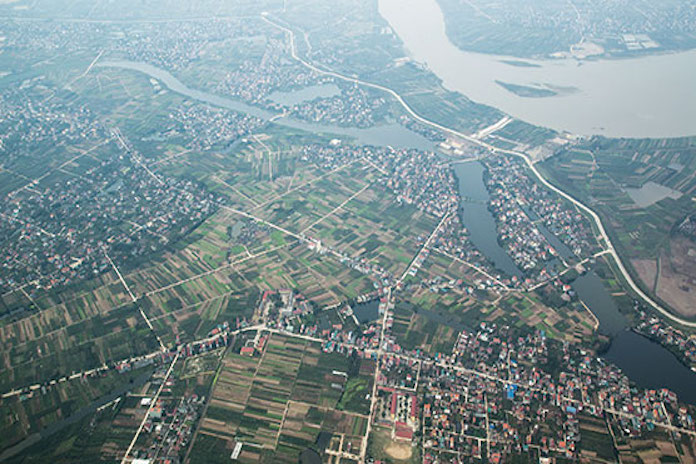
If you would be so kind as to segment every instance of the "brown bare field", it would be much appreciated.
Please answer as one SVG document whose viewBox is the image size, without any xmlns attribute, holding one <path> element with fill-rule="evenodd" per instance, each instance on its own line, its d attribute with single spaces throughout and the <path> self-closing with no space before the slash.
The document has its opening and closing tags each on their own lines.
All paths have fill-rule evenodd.
<svg viewBox="0 0 696 464">
<path fill-rule="evenodd" d="M 392 441 L 385 446 L 384 450 L 388 455 L 397 460 L 406 460 L 410 459 L 413 453 L 412 447 L 410 444 L 400 443 Z"/>
<path fill-rule="evenodd" d="M 631 263 L 646 287 L 652 291 L 655 283 L 655 278 L 657 270 L 657 265 L 655 260 L 649 259 L 633 259 Z"/>
<path fill-rule="evenodd" d="M 660 276 L 658 283 L 657 295 L 669 304 L 678 312 L 687 317 L 696 315 L 696 246 L 686 238 L 677 238 L 670 241 L 670 255 L 663 254 Z"/>
</svg>

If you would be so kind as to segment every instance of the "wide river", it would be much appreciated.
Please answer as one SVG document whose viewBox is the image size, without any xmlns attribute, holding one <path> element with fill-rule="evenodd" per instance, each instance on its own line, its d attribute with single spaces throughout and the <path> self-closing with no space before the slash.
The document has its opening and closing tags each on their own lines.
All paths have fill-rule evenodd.
<svg viewBox="0 0 696 464">
<path fill-rule="evenodd" d="M 442 80 L 446 88 L 460 92 L 476 102 L 492 106 L 524 121 L 558 130 L 584 135 L 599 134 L 615 137 L 667 137 L 696 135 L 696 50 L 635 58 L 586 61 L 582 63 L 574 59 L 522 60 L 534 66 L 522 67 L 509 64 L 505 61 L 522 61 L 515 58 L 462 51 L 452 44 L 446 34 L 443 14 L 436 0 L 379 0 L 379 11 L 403 42 L 411 57 L 416 61 L 425 65 Z M 524 86 L 545 86 L 573 91 L 561 91 L 555 96 L 540 98 L 521 97 L 504 88 L 495 81 Z"/>
</svg>

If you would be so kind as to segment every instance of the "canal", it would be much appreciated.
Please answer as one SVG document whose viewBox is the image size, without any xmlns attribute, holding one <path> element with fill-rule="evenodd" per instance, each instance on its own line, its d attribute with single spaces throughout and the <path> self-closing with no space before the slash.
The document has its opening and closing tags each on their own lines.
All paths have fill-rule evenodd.
<svg viewBox="0 0 696 464">
<path fill-rule="evenodd" d="M 154 371 L 149 369 L 134 379 L 132 383 L 127 383 L 123 385 L 116 390 L 101 397 L 81 408 L 69 416 L 52 423 L 42 430 L 29 436 L 13 446 L 4 450 L 0 456 L 0 463 L 18 454 L 28 448 L 40 442 L 44 439 L 83 419 L 89 415 L 94 413 L 99 408 L 115 400 L 128 392 L 145 384 L 151 377 Z"/>
</svg>

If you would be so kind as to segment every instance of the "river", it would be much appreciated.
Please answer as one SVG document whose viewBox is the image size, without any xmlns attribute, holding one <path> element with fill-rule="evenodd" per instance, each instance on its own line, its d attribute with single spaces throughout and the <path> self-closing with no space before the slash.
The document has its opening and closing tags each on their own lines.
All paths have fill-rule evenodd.
<svg viewBox="0 0 696 464">
<path fill-rule="evenodd" d="M 283 126 L 318 134 L 328 134 L 350 138 L 361 144 L 377 146 L 389 146 L 433 151 L 435 147 L 433 142 L 418 134 L 396 123 L 380 125 L 365 129 L 334 126 L 307 122 L 287 117 L 278 117 L 279 115 L 268 110 L 246 104 L 240 101 L 192 88 L 187 86 L 166 70 L 157 67 L 146 63 L 120 60 L 97 63 L 96 67 L 109 67 L 137 71 L 159 81 L 171 91 L 195 100 L 212 105 L 251 115 L 267 121 L 271 120 L 275 123 Z M 286 94 L 284 98 L 292 98 Z"/>
<path fill-rule="evenodd" d="M 291 91 L 275 91 L 270 94 L 268 98 L 272 101 L 283 105 L 287 107 L 291 107 L 298 104 L 311 101 L 318 98 L 328 98 L 340 95 L 340 88 L 335 84 L 331 83 L 329 84 L 318 84 Z"/>
<path fill-rule="evenodd" d="M 667 137 L 696 135 L 696 50 L 626 59 L 602 59 L 580 62 L 574 59 L 528 60 L 462 51 L 452 44 L 446 34 L 443 14 L 436 0 L 379 0 L 379 12 L 387 20 L 414 60 L 425 65 L 440 78 L 447 89 L 458 91 L 477 102 L 492 106 L 529 123 L 583 135 L 598 134 L 615 137 Z M 522 97 L 506 89 L 500 82 L 521 86 L 556 90 L 556 95 L 543 98 Z M 533 65 L 522 67 L 509 63 L 523 61 Z"/>
<path fill-rule="evenodd" d="M 454 164 L 454 173 L 458 180 L 458 187 L 460 198 L 460 210 L 463 224 L 467 228 L 469 237 L 478 250 L 488 258 L 495 268 L 509 276 L 522 276 L 522 272 L 507 253 L 500 245 L 497 240 L 498 234 L 495 219 L 488 208 L 489 194 L 483 180 L 484 166 L 476 160 L 470 162 Z"/>
<path fill-rule="evenodd" d="M 669 351 L 660 345 L 632 331 L 627 330 L 627 321 L 619 311 L 614 301 L 601 280 L 594 272 L 590 272 L 574 280 L 572 286 L 582 300 L 598 318 L 600 322 L 600 332 L 612 337 L 610 349 L 602 356 L 619 367 L 633 382 L 644 388 L 658 389 L 665 387 L 676 393 L 681 401 L 696 404 L 696 373 L 684 365 Z"/>
<path fill-rule="evenodd" d="M 600 321 L 599 331 L 613 338 L 609 349 L 603 356 L 609 361 L 620 367 L 631 380 L 643 388 L 660 388 L 665 387 L 675 392 L 682 401 L 696 404 L 696 374 L 684 365 L 670 352 L 658 344 L 627 329 L 628 325 L 626 318 L 622 315 L 600 278 L 593 271 L 577 278 L 572 284 L 579 297 L 590 309 Z M 483 181 L 484 166 L 479 162 L 456 163 L 454 167 L 459 183 L 459 193 L 461 198 L 463 224 L 468 229 L 472 242 L 494 265 L 497 269 L 509 275 L 519 275 L 519 270 L 510 257 L 498 244 L 495 220 L 486 206 L 490 196 Z M 554 245 L 561 256 L 565 258 L 572 256 L 572 252 L 549 231 L 544 228 L 544 235 L 552 236 Z"/>
<path fill-rule="evenodd" d="M 590 273 L 576 280 L 574 285 L 578 294 L 598 317 L 600 321 L 600 329 L 614 336 L 614 342 L 605 356 L 624 370 L 629 377 L 641 386 L 649 388 L 667 387 L 677 393 L 682 400 L 696 403 L 696 374 L 678 362 L 674 356 L 659 345 L 623 329 L 626 323 L 599 278 Z M 470 234 L 473 244 L 492 261 L 498 269 L 509 275 L 521 275 L 520 271 L 506 252 L 498 245 L 495 221 L 487 207 L 488 193 L 483 182 L 483 166 L 477 162 L 455 164 L 455 173 L 459 180 L 459 187 L 462 198 L 462 219 Z M 340 135 L 355 139 L 358 143 L 380 146 L 392 146 L 431 150 L 435 147 L 431 141 L 397 124 L 378 126 L 368 129 L 357 129 L 315 124 L 282 117 L 273 121 L 278 124 L 310 132 Z M 247 113 L 265 120 L 272 120 L 276 115 L 268 111 L 231 99 L 187 87 L 167 71 L 144 63 L 120 61 L 102 63 L 98 65 L 138 71 L 158 80 L 172 91 L 193 99 L 216 106 Z"/>
</svg>

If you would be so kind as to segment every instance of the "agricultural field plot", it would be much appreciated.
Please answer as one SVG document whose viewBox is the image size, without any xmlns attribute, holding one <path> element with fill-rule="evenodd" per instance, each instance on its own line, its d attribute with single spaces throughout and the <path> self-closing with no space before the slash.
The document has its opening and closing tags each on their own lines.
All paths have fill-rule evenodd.
<svg viewBox="0 0 696 464">
<path fill-rule="evenodd" d="M 263 121 L 236 111 L 196 102 L 178 94 L 161 88 L 158 82 L 155 87 L 148 76 L 138 72 L 110 67 L 95 67 L 88 78 L 75 83 L 75 90 L 95 112 L 108 119 L 110 128 L 118 128 L 132 148 L 143 157 L 144 161 L 154 173 L 167 177 L 184 177 L 200 181 L 213 191 L 225 194 L 224 180 L 237 178 L 245 184 L 259 181 L 264 167 L 268 165 L 266 153 L 257 150 L 258 145 L 244 137 L 265 125 Z M 283 166 L 294 159 L 290 156 L 278 161 L 278 166 Z M 239 197 L 238 191 L 229 198 Z M 285 135 L 279 134 L 280 138 L 284 140 Z M 267 173 L 263 179 L 268 179 Z"/>
<path fill-rule="evenodd" d="M 428 236 L 437 225 L 437 218 L 424 214 L 413 206 L 404 204 L 400 205 L 393 201 L 393 197 L 379 186 L 375 185 L 367 189 L 329 217 L 314 225 L 306 234 L 311 237 L 319 239 L 324 244 L 345 253 L 354 258 L 359 258 L 378 265 L 397 277 L 404 272 L 420 248 L 418 241 Z"/>
<path fill-rule="evenodd" d="M 331 255 L 318 253 L 310 249 L 306 245 L 297 243 L 266 254 L 256 259 L 247 261 L 238 267 L 240 273 L 247 277 L 248 281 L 255 282 L 264 290 L 271 290 L 281 288 L 291 288 L 299 290 L 307 299 L 319 307 L 331 305 L 354 298 L 373 289 L 373 279 L 358 272 L 339 262 L 337 258 Z"/>
<path fill-rule="evenodd" d="M 407 301 L 397 301 L 394 311 L 393 322 L 391 331 L 397 342 L 403 349 L 410 350 L 420 349 L 429 354 L 442 353 L 450 353 L 459 333 L 466 326 L 458 319 L 459 309 L 453 309 L 454 315 L 445 312 L 441 313 L 421 309 Z"/>
<path fill-rule="evenodd" d="M 88 377 L 80 381 L 64 382 L 44 391 L 39 390 L 22 398 L 14 397 L 1 400 L 0 405 L 6 413 L 0 421 L 0 442 L 4 448 L 34 433 L 39 432 L 52 423 L 59 422 L 72 416 L 88 407 L 94 409 L 102 403 L 108 401 L 111 393 L 150 375 L 151 371 L 146 368 L 121 374 L 112 371 L 103 376 L 95 377 Z"/>
<path fill-rule="evenodd" d="M 211 269 L 217 268 L 226 263 L 238 260 L 242 256 L 253 254 L 270 245 L 264 242 L 269 234 L 265 231 L 256 230 L 248 233 L 248 237 L 240 237 L 250 225 L 248 220 L 244 220 L 227 210 L 221 209 L 213 216 L 204 222 L 188 239 L 193 242 L 181 251 L 185 253 L 184 260 L 190 262 L 198 260 L 200 264 Z M 192 269 L 184 272 L 196 271 Z"/>
<path fill-rule="evenodd" d="M 239 203 L 251 210 L 260 209 L 277 199 L 305 188 L 311 188 L 311 185 L 325 177 L 331 177 L 334 173 L 302 160 L 298 153 L 298 144 L 304 137 L 295 136 L 272 127 L 261 134 L 257 134 L 236 146 L 236 150 L 226 153 L 214 153 L 203 156 L 203 170 L 199 169 L 197 160 L 196 173 L 209 174 L 203 180 L 210 189 L 225 196 L 235 203 Z M 258 144 L 262 137 L 263 147 Z"/>
<path fill-rule="evenodd" d="M 340 262 L 333 255 L 317 253 L 295 239 L 273 230 L 266 238 L 266 242 L 256 243 L 250 254 L 245 251 L 242 256 L 212 269 L 206 268 L 198 259 L 191 265 L 189 260 L 201 255 L 192 251 L 181 252 L 162 264 L 124 277 L 139 298 L 138 304 L 153 322 L 157 332 L 166 343 L 172 340 L 177 333 L 184 340 L 195 335 L 204 335 L 218 323 L 250 320 L 256 306 L 259 292 L 281 288 L 291 288 L 299 291 L 318 307 L 327 306 L 351 299 L 373 290 L 373 280 Z M 190 250 L 208 246 L 214 238 L 204 242 L 194 242 Z"/>
<path fill-rule="evenodd" d="M 298 290 L 317 306 L 325 306 L 354 298 L 372 288 L 372 281 L 367 277 L 341 263 L 332 255 L 323 255 L 311 250 L 305 245 L 292 241 L 286 246 L 274 248 L 263 254 L 247 259 L 242 260 L 229 267 L 189 278 L 180 283 L 174 283 L 148 293 L 141 299 L 141 303 L 151 310 L 150 314 L 155 318 L 166 313 L 177 311 L 207 302 L 227 294 L 233 294 L 251 288 L 262 290 L 271 290 L 279 288 L 292 288 Z"/>
<path fill-rule="evenodd" d="M 557 311 L 543 303 L 535 294 L 513 293 L 505 293 L 494 300 L 484 291 L 474 289 L 471 293 L 457 289 L 445 289 L 429 286 L 411 288 L 397 301 L 392 330 L 401 346 L 407 349 L 420 348 L 430 353 L 449 351 L 461 330 L 470 330 L 482 322 L 491 322 L 501 325 L 525 326 L 545 330 L 548 336 L 573 342 L 578 342 L 590 339 L 594 331 L 595 320 L 579 302 L 570 303 Z"/>
<path fill-rule="evenodd" d="M 695 160 L 696 146 L 693 138 L 662 140 L 612 140 L 597 138 L 585 147 L 565 151 L 543 163 L 543 168 L 556 183 L 592 206 L 601 216 L 615 244 L 629 265 L 629 270 L 643 287 L 664 300 L 684 316 L 692 317 L 695 310 L 688 293 L 696 287 L 689 273 L 695 268 L 693 238 L 680 236 L 677 229 L 693 211 L 693 198 L 696 192 Z M 657 272 L 660 264 L 664 273 Z"/>
<path fill-rule="evenodd" d="M 133 312 L 129 312 L 130 317 L 117 316 L 104 318 L 100 317 L 74 325 L 61 336 L 47 338 L 40 341 L 16 346 L 2 354 L 4 358 L 12 358 L 13 362 L 0 372 L 0 387 L 3 392 L 37 383 L 42 383 L 81 371 L 100 367 L 110 360 L 118 361 L 139 355 L 150 353 L 159 347 L 155 338 L 143 322 L 134 322 L 138 316 Z"/>
<path fill-rule="evenodd" d="M 14 155 L 4 163 L 3 171 L 19 178 L 15 189 L 8 189 L 3 183 L 2 193 L 21 192 L 27 187 L 42 190 L 56 183 L 70 179 L 76 180 L 90 168 L 117 152 L 118 148 L 112 140 L 94 137 L 85 140 L 48 144 L 44 141 L 28 147 L 24 147 L 21 154 Z"/>
<path fill-rule="evenodd" d="M 263 127 L 263 132 L 258 131 L 231 144 L 222 146 L 216 145 L 204 150 L 190 148 L 185 140 L 172 145 L 171 140 L 155 143 L 149 150 L 164 154 L 163 157 L 152 162 L 153 171 L 167 176 L 194 178 L 211 191 L 226 199 L 226 204 L 253 213 L 286 196 L 299 192 L 311 190 L 313 184 L 336 175 L 352 166 L 361 166 L 357 162 L 348 163 L 333 170 L 327 170 L 307 161 L 301 154 L 302 143 L 328 142 L 323 136 L 298 132 L 291 129 L 272 125 Z"/>
<path fill-rule="evenodd" d="M 195 279 L 150 293 L 142 297 L 138 304 L 151 321 L 155 330 L 165 343 L 173 342 L 176 336 L 181 340 L 193 340 L 196 336 L 204 336 L 219 323 L 227 322 L 234 325 L 244 320 L 249 320 L 257 303 L 259 292 L 258 288 L 235 273 L 233 269 L 227 269 L 226 273 L 207 274 Z"/>
<path fill-rule="evenodd" d="M 502 128 L 493 133 L 496 138 L 487 137 L 486 141 L 496 144 L 497 136 L 505 140 L 510 140 L 518 146 L 522 145 L 522 148 L 533 147 L 542 145 L 552 139 L 557 134 L 552 130 L 547 128 L 534 126 L 523 121 L 517 120 L 513 120 Z"/>
<path fill-rule="evenodd" d="M 500 300 L 497 304 L 495 310 L 490 313 L 490 320 L 502 324 L 533 327 L 544 331 L 550 337 L 560 340 L 565 340 L 572 343 L 578 343 L 589 340 L 594 333 L 596 321 L 590 312 L 580 303 L 575 301 L 554 309 L 543 302 L 537 294 L 511 293 Z"/>
<path fill-rule="evenodd" d="M 265 220 L 296 233 L 305 233 L 309 234 L 311 229 L 320 222 L 327 219 L 340 208 L 349 207 L 358 195 L 368 188 L 370 184 L 377 179 L 373 168 L 364 166 L 360 163 L 355 163 L 338 172 L 305 185 L 259 207 L 254 209 L 254 213 Z"/>
<path fill-rule="evenodd" d="M 590 440 L 587 444 L 592 451 L 597 453 L 599 458 L 618 454 L 617 458 L 623 462 L 666 462 L 670 463 L 689 462 L 694 458 L 696 451 L 692 440 L 683 437 L 675 438 L 665 431 L 656 429 L 639 437 L 620 436 L 620 424 L 615 422 L 615 417 L 611 417 L 607 425 L 611 428 L 616 441 L 615 444 L 617 453 L 607 447 L 607 441 L 612 440 L 612 435 L 599 436 L 595 434 L 590 434 Z"/>
<path fill-rule="evenodd" d="M 580 430 L 581 440 L 579 444 L 580 453 L 584 456 L 593 459 L 600 459 L 606 462 L 613 462 L 616 457 L 614 449 L 614 444 L 605 421 L 595 417 L 582 415 L 580 418 Z"/>
<path fill-rule="evenodd" d="M 119 152 L 119 146 L 111 139 L 95 139 L 77 142 L 73 144 L 60 144 L 49 147 L 32 147 L 31 152 L 34 157 L 31 161 L 27 160 L 28 155 L 17 161 L 17 166 L 13 163 L 9 169 L 16 174 L 26 179 L 23 185 L 14 191 L 16 201 L 21 203 L 28 187 L 36 191 L 45 191 L 52 188 L 56 184 L 68 181 L 79 181 L 88 171 Z"/>
<path fill-rule="evenodd" d="M 73 299 L 6 325 L 0 329 L 5 342 L 0 353 L 2 357 L 2 369 L 0 373 L 0 385 L 3 390 L 49 380 L 78 370 L 99 367 L 109 360 L 118 360 L 151 351 L 156 345 L 156 341 L 145 325 L 141 317 L 134 309 L 128 297 L 122 294 L 122 287 L 119 283 L 97 288 L 93 293 L 84 293 Z M 114 295 L 121 295 L 117 300 Z"/>
<path fill-rule="evenodd" d="M 145 312 L 151 314 L 156 312 L 160 315 L 148 317 L 152 324 L 155 331 L 165 344 L 174 343 L 177 339 L 182 342 L 191 341 L 205 337 L 217 326 L 226 322 L 235 327 L 244 320 L 251 320 L 260 296 L 259 290 L 253 287 L 230 291 L 197 303 L 179 307 L 178 300 L 169 300 L 170 310 L 162 314 L 157 311 L 149 300 L 145 300 L 140 304 Z"/>
<path fill-rule="evenodd" d="M 454 286 L 461 287 L 473 287 L 470 289 L 487 289 L 492 285 L 496 284 L 489 274 L 485 274 L 471 265 L 460 260 L 454 259 L 434 249 L 420 267 L 416 275 L 412 277 L 408 276 L 405 280 L 406 283 L 414 282 L 419 283 L 422 281 L 435 281 L 439 282 L 446 287 Z M 485 299 L 492 301 L 495 297 L 494 292 L 488 290 L 476 293 L 477 299 Z"/>
<path fill-rule="evenodd" d="M 315 443 L 320 432 L 344 436 L 359 447 L 367 425 L 367 417 L 354 412 L 336 410 L 342 396 L 342 386 L 354 380 L 368 379 L 369 375 L 360 373 L 352 364 L 361 362 L 338 354 L 323 354 L 317 344 L 289 337 L 272 335 L 266 343 L 264 351 L 252 358 L 230 352 L 225 356 L 206 415 L 202 420 L 199 434 L 193 445 L 192 462 L 219 462 L 220 450 L 232 450 L 234 442 L 244 442 L 241 462 L 261 461 L 266 462 L 296 462 L 300 452 Z"/>
<path fill-rule="evenodd" d="M 696 190 L 696 178 L 689 174 L 690 159 L 678 155 L 693 152 L 695 148 L 688 148 L 666 150 L 662 155 L 658 152 L 640 152 L 628 146 L 624 148 L 607 148 L 603 150 L 578 149 L 566 151 L 544 163 L 544 169 L 562 185 L 566 186 L 596 207 L 603 214 L 630 258 L 652 257 L 667 244 L 671 230 L 692 208 L 691 198 Z"/>
<path fill-rule="evenodd" d="M 236 267 L 242 267 L 249 260 L 254 260 L 257 255 L 271 251 L 275 248 L 291 245 L 295 239 L 260 223 L 256 223 L 226 209 L 222 209 L 197 229 L 190 239 L 189 245 L 172 255 L 168 255 L 160 264 L 126 275 L 125 278 L 135 295 L 149 295 L 169 286 L 207 273 L 218 276 Z M 353 194 L 348 188 L 360 190 L 360 184 L 345 177 L 340 177 L 345 186 L 340 196 L 332 201 L 330 192 L 342 191 L 327 177 L 290 193 L 281 199 L 270 203 L 253 212 L 264 218 L 264 210 L 270 210 L 280 203 L 289 202 L 294 205 L 296 199 L 305 197 L 305 189 L 313 189 L 306 201 L 311 203 L 316 202 L 323 202 L 321 214 L 326 215 L 342 202 Z M 293 206 L 299 224 L 290 224 L 297 232 L 301 231 L 301 224 L 312 225 L 321 217 L 318 212 L 304 213 Z M 270 221 L 281 226 L 288 225 L 279 219 L 281 207 L 272 210 Z M 332 203 L 323 203 L 326 198 Z M 189 300 L 186 304 L 196 303 Z M 333 219 L 329 216 L 325 221 Z M 293 284 L 286 282 L 285 286 Z"/>
<path fill-rule="evenodd" d="M 406 280 L 407 287 L 399 294 L 396 306 L 392 330 L 401 346 L 407 349 L 420 348 L 429 353 L 450 351 L 460 331 L 477 326 L 482 321 L 491 321 L 495 319 L 491 316 L 499 296 L 496 292 L 478 287 L 483 276 L 468 266 L 433 251 L 425 260 L 415 276 L 409 276 Z"/>
<path fill-rule="evenodd" d="M 194 280 L 200 276 L 228 271 L 236 265 L 279 246 L 283 246 L 295 239 L 286 239 L 279 233 L 222 208 L 216 214 L 209 218 L 188 237 L 188 243 L 183 245 L 176 252 L 168 254 L 155 261 L 153 265 L 145 267 L 123 276 L 136 296 L 147 295 L 189 279 Z"/>
<path fill-rule="evenodd" d="M 112 310 L 126 305 L 132 301 L 114 273 L 108 273 L 91 282 L 91 285 L 86 285 L 59 294 L 38 291 L 36 296 L 29 299 L 26 292 L 14 292 L 13 297 L 16 303 L 32 307 L 38 312 L 25 311 L 21 314 L 25 318 L 15 320 L 11 317 L 3 318 L 0 324 L 0 340 L 5 344 L 25 343 L 46 335 L 56 330 L 63 329 L 70 325 L 95 316 L 105 314 Z M 3 301 L 7 302 L 8 306 L 14 304 L 3 296 Z"/>
<path fill-rule="evenodd" d="M 174 367 L 168 382 L 157 399 L 156 404 L 151 402 L 159 388 L 168 367 L 167 363 L 118 374 L 113 370 L 105 377 L 72 382 L 22 403 L 28 411 L 36 409 L 37 401 L 41 400 L 43 408 L 38 409 L 45 419 L 56 417 L 56 433 L 45 436 L 40 442 L 29 447 L 30 462 L 54 462 L 58 463 L 91 462 L 119 462 L 143 420 L 148 417 L 131 453 L 142 454 L 153 451 L 160 456 L 183 456 L 185 450 L 179 446 L 190 439 L 207 396 L 223 350 L 217 350 L 180 360 Z M 65 404 L 62 409 L 72 408 L 68 413 L 61 414 L 61 408 L 54 415 L 49 402 L 56 394 L 60 395 L 60 402 Z M 22 454 L 10 458 L 6 462 L 19 463 L 28 462 Z M 90 403 L 84 416 L 75 408 Z M 95 394 L 84 398 L 88 392 Z"/>
<path fill-rule="evenodd" d="M 4 196 L 21 188 L 28 184 L 32 179 L 24 175 L 15 172 L 3 167 L 0 170 L 0 195 Z"/>
<path fill-rule="evenodd" d="M 171 155 L 156 162 L 155 169 L 167 176 L 191 176 L 206 186 L 207 189 L 226 198 L 229 204 L 246 210 L 250 210 L 283 194 L 289 190 L 313 181 L 325 173 L 314 166 L 301 162 L 292 150 L 286 147 L 270 154 L 264 150 L 259 150 L 253 140 L 245 139 L 227 147 L 213 147 L 204 151 L 187 149 L 182 146 L 175 151 L 170 149 Z M 284 140 L 284 136 L 281 134 L 277 137 Z M 269 167 L 274 171 L 269 174 Z"/>
<path fill-rule="evenodd" d="M 136 150 L 141 153 L 148 164 L 162 161 L 179 152 L 183 146 L 187 146 L 190 140 L 175 133 L 169 133 L 165 143 L 156 141 L 162 129 L 170 127 L 172 123 L 169 116 L 172 110 L 185 102 L 184 98 L 173 92 L 156 92 L 149 80 L 144 74 L 107 67 L 94 67 L 87 78 L 79 80 L 72 84 L 73 93 L 98 115 L 106 118 L 111 128 L 119 128 Z M 54 75 L 49 73 L 49 77 L 53 77 L 59 82 L 65 77 Z M 118 150 L 123 151 L 122 147 L 116 143 Z"/>
</svg>

